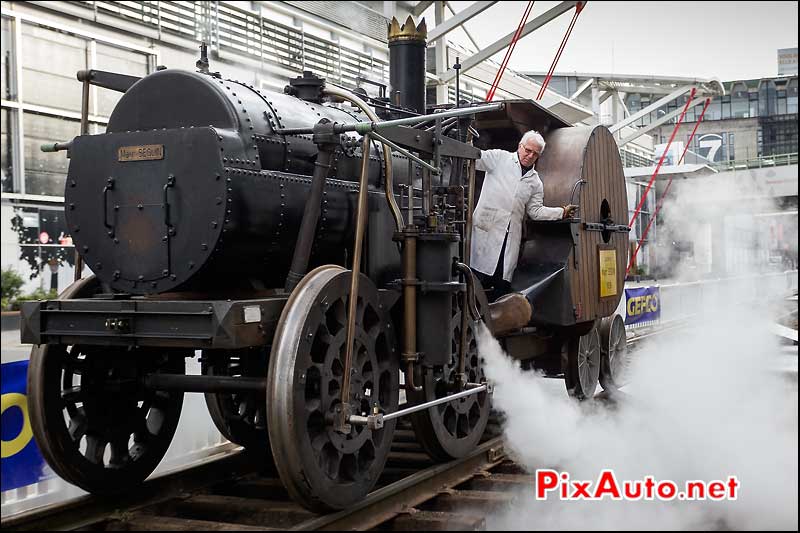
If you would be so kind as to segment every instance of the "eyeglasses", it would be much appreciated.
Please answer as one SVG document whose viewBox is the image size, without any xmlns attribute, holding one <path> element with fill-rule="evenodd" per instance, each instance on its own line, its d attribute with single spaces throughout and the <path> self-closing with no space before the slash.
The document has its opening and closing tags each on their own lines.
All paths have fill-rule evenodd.
<svg viewBox="0 0 800 533">
<path fill-rule="evenodd" d="M 527 148 L 525 145 L 520 144 L 520 146 L 524 151 L 527 154 L 532 154 L 538 157 L 540 154 L 541 153 L 537 151 L 532 149 Z"/>
</svg>

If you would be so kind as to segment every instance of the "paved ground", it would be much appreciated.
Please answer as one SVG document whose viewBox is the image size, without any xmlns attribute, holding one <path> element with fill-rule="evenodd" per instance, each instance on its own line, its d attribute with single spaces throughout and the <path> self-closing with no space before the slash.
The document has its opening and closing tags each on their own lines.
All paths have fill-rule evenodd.
<svg viewBox="0 0 800 533">
<path fill-rule="evenodd" d="M 10 331 L 2 331 L 2 352 L 0 352 L 0 358 L 2 363 L 6 363 L 14 361 L 25 360 L 27 359 L 30 353 L 30 345 L 24 345 L 20 343 L 20 335 L 18 330 L 14 330 Z"/>
</svg>

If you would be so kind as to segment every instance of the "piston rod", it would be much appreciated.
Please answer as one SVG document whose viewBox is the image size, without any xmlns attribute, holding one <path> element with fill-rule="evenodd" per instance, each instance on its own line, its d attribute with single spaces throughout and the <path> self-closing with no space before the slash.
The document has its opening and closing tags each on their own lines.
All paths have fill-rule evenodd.
<svg viewBox="0 0 800 533">
<path fill-rule="evenodd" d="M 366 425 L 372 429 L 378 429 L 382 428 L 384 423 L 407 415 L 428 409 L 432 407 L 473 395 L 484 391 L 491 394 L 493 391 L 492 387 L 487 383 L 480 384 L 472 383 L 467 383 L 466 390 L 434 400 L 400 410 L 393 413 L 385 414 L 377 413 L 369 416 L 351 415 L 348 420 L 350 424 L 361 425 Z"/>
</svg>

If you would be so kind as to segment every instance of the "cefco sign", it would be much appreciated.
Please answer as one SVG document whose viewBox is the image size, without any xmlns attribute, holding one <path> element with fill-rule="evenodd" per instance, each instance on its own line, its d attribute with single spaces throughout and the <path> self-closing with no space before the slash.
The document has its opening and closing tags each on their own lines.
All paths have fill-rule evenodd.
<svg viewBox="0 0 800 533">
<path fill-rule="evenodd" d="M 793 48 L 779 49 L 778 52 L 778 76 L 793 75 L 798 75 L 798 47 Z"/>
</svg>

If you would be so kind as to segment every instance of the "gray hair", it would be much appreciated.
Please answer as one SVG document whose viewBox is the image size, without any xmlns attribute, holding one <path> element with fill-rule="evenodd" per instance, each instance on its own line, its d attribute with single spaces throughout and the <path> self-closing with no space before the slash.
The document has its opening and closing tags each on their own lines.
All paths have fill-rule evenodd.
<svg viewBox="0 0 800 533">
<path fill-rule="evenodd" d="M 540 147 L 540 155 L 544 151 L 546 144 L 541 134 L 534 130 L 529 130 L 521 137 L 520 144 L 524 145 L 527 141 L 531 139 L 535 140 Z"/>
</svg>

